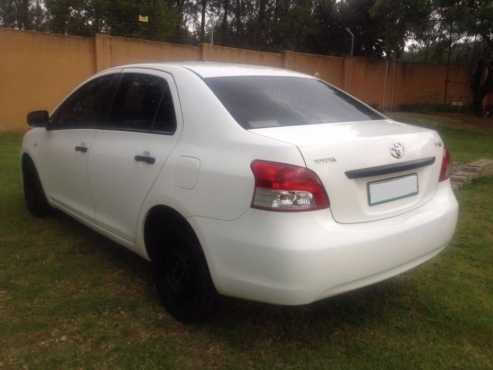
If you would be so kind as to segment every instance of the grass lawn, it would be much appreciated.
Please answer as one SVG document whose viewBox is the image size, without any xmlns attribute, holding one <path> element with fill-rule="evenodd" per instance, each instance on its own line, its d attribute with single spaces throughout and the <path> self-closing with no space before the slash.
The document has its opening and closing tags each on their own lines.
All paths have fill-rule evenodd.
<svg viewBox="0 0 493 370">
<path fill-rule="evenodd" d="M 215 320 L 203 326 L 185 326 L 174 321 L 160 306 L 153 290 L 147 263 L 65 216 L 57 215 L 44 219 L 34 219 L 25 210 L 19 183 L 18 154 L 21 137 L 15 134 L 0 134 L 0 368 L 60 369 L 171 368 L 200 369 L 241 369 L 245 368 L 274 369 L 493 369 L 493 178 L 484 178 L 469 185 L 460 193 L 461 213 L 459 228 L 451 246 L 438 257 L 418 269 L 383 283 L 324 301 L 309 307 L 285 308 L 227 299 Z M 493 158 L 493 132 L 479 128 L 451 127 L 438 122 L 437 126 L 457 159 L 467 160 L 488 156 Z M 414 120 L 412 115 L 400 115 L 399 120 Z"/>
</svg>

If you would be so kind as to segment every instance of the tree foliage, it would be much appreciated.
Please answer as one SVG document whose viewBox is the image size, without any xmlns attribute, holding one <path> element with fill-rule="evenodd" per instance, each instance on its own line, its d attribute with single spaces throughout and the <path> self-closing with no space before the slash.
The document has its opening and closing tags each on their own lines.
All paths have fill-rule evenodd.
<svg viewBox="0 0 493 370">
<path fill-rule="evenodd" d="M 340 55 L 349 53 L 351 39 L 347 28 L 355 35 L 355 55 L 430 60 L 443 59 L 444 55 L 452 55 L 451 48 L 467 50 L 459 45 L 472 44 L 480 46 L 480 53 L 490 53 L 493 48 L 493 1 L 489 0 L 254 0 L 0 0 L 0 25 L 25 30 L 29 29 L 86 36 L 102 33 L 150 39 L 197 43 L 214 41 L 223 45 L 268 50 L 290 49 L 309 52 Z M 148 22 L 139 21 L 139 16 L 147 17 Z M 411 39 L 415 47 L 408 46 Z"/>
</svg>

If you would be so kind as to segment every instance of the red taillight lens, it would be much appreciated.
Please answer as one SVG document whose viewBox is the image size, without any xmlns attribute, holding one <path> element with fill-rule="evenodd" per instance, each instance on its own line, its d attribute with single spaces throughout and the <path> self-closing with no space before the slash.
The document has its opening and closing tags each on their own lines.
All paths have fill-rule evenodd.
<svg viewBox="0 0 493 370">
<path fill-rule="evenodd" d="M 449 173 L 451 162 L 451 156 L 449 151 L 445 146 L 444 150 L 441 168 L 440 173 L 439 182 L 444 181 L 448 179 L 449 177 Z"/>
<path fill-rule="evenodd" d="M 323 209 L 329 207 L 329 200 L 322 184 L 318 176 L 312 171 L 307 168 L 281 163 L 256 160 L 251 163 L 251 168 L 255 178 L 255 189 L 251 207 L 262 209 L 278 211 L 303 211 Z"/>
</svg>

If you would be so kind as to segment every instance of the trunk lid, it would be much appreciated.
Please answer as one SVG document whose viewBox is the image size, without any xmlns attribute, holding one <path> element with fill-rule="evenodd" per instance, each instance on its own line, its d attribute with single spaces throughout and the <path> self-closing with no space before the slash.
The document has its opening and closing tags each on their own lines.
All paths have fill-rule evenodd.
<svg viewBox="0 0 493 370">
<path fill-rule="evenodd" d="M 443 144 L 438 134 L 431 130 L 388 120 L 374 120 L 343 123 L 275 127 L 250 130 L 251 132 L 294 144 L 299 148 L 307 167 L 317 173 L 324 185 L 330 200 L 330 206 L 334 219 L 341 223 L 361 223 L 391 217 L 421 206 L 434 195 L 437 187 L 443 153 Z M 400 187 L 414 181 L 417 194 L 410 193 L 392 198 L 392 193 L 401 191 Z M 373 202 L 376 184 L 385 184 L 377 190 L 381 196 L 386 197 L 385 192 L 389 192 L 388 200 L 381 202 Z M 401 158 L 396 158 L 390 153 L 395 145 L 404 149 Z M 416 175 L 417 181 L 410 175 Z"/>
</svg>

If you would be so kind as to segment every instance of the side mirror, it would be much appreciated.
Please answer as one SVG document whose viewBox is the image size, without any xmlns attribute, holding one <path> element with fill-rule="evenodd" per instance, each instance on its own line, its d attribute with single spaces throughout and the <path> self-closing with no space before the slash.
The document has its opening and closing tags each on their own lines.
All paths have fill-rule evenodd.
<svg viewBox="0 0 493 370">
<path fill-rule="evenodd" d="M 49 114 L 47 111 L 42 110 L 38 111 L 33 111 L 27 114 L 27 122 L 29 126 L 34 127 L 45 127 L 48 125 L 49 121 Z"/>
</svg>

